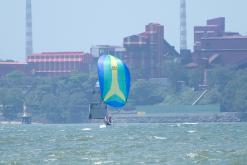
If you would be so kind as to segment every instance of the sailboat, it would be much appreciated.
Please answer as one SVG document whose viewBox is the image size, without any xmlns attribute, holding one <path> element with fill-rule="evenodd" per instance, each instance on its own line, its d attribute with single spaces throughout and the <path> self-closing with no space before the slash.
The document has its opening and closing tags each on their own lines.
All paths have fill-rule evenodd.
<svg viewBox="0 0 247 165">
<path fill-rule="evenodd" d="M 100 91 L 99 82 L 97 81 L 95 85 L 93 90 L 92 95 L 91 101 L 89 105 L 89 118 L 90 120 L 99 119 L 104 119 L 106 115 L 107 117 L 108 115 L 107 105 L 101 100 L 100 95 Z"/>
<path fill-rule="evenodd" d="M 26 105 L 24 102 L 23 107 L 22 122 L 22 124 L 31 124 L 32 122 L 32 117 L 30 113 L 27 113 L 27 110 Z"/>
<path fill-rule="evenodd" d="M 108 111 L 108 106 L 112 107 L 114 109 L 118 109 L 123 107 L 126 103 L 128 98 L 130 86 L 130 73 L 128 68 L 124 62 L 118 58 L 114 56 L 110 55 L 102 55 L 98 60 L 97 68 L 98 72 L 98 83 L 96 83 L 95 88 L 95 92 L 92 94 L 100 94 L 99 100 L 97 100 L 96 104 L 92 102 L 89 106 L 89 118 L 92 119 L 99 118 L 103 118 L 106 125 L 110 125 L 112 121 Z"/>
</svg>

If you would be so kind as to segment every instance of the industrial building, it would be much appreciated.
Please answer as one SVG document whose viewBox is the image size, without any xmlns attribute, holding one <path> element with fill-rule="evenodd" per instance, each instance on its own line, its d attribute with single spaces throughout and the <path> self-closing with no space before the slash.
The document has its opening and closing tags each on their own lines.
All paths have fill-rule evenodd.
<svg viewBox="0 0 247 165">
<path fill-rule="evenodd" d="M 123 44 L 126 50 L 125 60 L 130 68 L 132 75 L 136 78 L 155 78 L 162 77 L 162 65 L 164 65 L 165 60 L 169 60 L 170 57 L 177 58 L 179 54 L 174 47 L 169 44 L 164 38 L 164 27 L 157 23 L 151 23 L 145 26 L 145 32 L 134 35 L 129 36 L 124 38 Z"/>
<path fill-rule="evenodd" d="M 27 62 L 30 68 L 34 74 L 39 75 L 52 76 L 63 75 L 67 75 L 68 73 L 75 72 L 88 72 L 91 62 L 91 55 L 86 53 L 80 52 L 44 52 L 46 53 L 33 54 L 28 56 L 27 58 Z"/>
<path fill-rule="evenodd" d="M 105 45 L 95 45 L 97 46 L 93 46 L 90 48 L 90 52 L 93 58 L 97 58 L 101 56 L 102 55 L 109 54 L 113 55 L 121 53 L 120 54 L 122 53 L 120 52 L 125 52 L 125 49 L 121 46 Z"/>
<path fill-rule="evenodd" d="M 101 55 L 104 55 L 108 54 L 113 55 L 125 61 L 126 57 L 126 50 L 125 48 L 121 46 L 107 45 L 95 45 L 97 46 L 92 46 L 90 49 L 90 54 L 92 55 L 93 63 L 94 64 L 96 64 L 98 59 Z"/>
<path fill-rule="evenodd" d="M 247 36 L 243 36 L 236 32 L 225 32 L 225 19 L 226 18 L 222 17 L 207 20 L 207 25 L 203 26 L 194 26 L 194 46 L 193 61 L 197 63 L 201 63 L 202 59 L 210 61 L 214 60 L 216 62 L 223 65 L 228 65 L 232 64 L 241 66 L 246 65 L 247 61 Z"/>
<path fill-rule="evenodd" d="M 31 73 L 28 65 L 26 64 L 28 63 L 20 62 L 0 62 L 0 76 L 2 76 L 14 71 L 17 71 L 22 72 L 26 74 L 30 74 Z"/>
</svg>

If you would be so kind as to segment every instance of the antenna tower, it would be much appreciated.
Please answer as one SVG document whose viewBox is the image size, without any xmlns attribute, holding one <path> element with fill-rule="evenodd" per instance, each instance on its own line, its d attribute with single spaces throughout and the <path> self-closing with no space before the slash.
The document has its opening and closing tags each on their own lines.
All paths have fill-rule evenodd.
<svg viewBox="0 0 247 165">
<path fill-rule="evenodd" d="M 180 50 L 188 49 L 187 48 L 187 37 L 186 22 L 186 0 L 180 0 Z"/>
<path fill-rule="evenodd" d="M 32 54 L 33 52 L 32 34 L 32 11 L 31 0 L 26 0 L 26 58 L 27 60 L 27 56 Z"/>
</svg>

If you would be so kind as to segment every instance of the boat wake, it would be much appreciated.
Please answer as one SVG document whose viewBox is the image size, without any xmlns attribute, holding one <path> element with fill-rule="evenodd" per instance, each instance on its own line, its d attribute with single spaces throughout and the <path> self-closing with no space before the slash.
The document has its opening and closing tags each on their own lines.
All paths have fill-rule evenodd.
<svg viewBox="0 0 247 165">
<path fill-rule="evenodd" d="M 100 126 L 99 124 L 99 128 L 106 128 L 106 125 L 105 124 L 101 124 Z"/>
</svg>

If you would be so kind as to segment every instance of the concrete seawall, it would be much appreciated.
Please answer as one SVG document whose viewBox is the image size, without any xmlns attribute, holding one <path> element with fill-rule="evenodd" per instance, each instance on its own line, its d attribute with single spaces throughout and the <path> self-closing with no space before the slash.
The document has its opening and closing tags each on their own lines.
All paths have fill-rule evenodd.
<svg viewBox="0 0 247 165">
<path fill-rule="evenodd" d="M 173 123 L 192 122 L 246 122 L 247 120 L 247 113 L 242 113 L 224 112 L 226 113 L 221 112 L 223 113 L 211 114 L 179 114 L 173 115 L 175 114 L 167 115 L 154 115 L 156 116 L 148 115 L 139 116 L 135 115 L 124 115 L 114 114 L 113 117 L 114 123 Z"/>
</svg>

